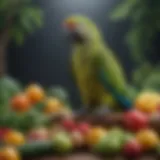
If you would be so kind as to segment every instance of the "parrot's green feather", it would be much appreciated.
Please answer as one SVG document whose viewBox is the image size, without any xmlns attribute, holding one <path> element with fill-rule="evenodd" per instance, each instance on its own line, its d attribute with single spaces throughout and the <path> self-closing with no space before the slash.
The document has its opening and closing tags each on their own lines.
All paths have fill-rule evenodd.
<svg viewBox="0 0 160 160">
<path fill-rule="evenodd" d="M 107 81 L 113 88 L 113 85 L 115 89 L 120 92 L 123 93 L 126 91 L 125 86 L 126 88 L 126 83 L 125 74 L 124 76 L 122 68 L 121 66 L 116 59 L 116 58 L 112 52 L 109 48 L 104 48 L 100 54 L 99 52 L 95 58 L 95 61 L 96 65 L 95 65 L 98 70 L 99 72 L 99 70 L 103 70 L 104 74 L 108 75 L 107 76 L 108 81 L 107 79 Z"/>
</svg>

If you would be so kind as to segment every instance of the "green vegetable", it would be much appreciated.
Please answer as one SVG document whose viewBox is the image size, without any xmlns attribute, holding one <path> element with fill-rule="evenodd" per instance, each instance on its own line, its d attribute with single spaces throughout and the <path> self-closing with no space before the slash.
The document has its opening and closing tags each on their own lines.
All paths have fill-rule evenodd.
<svg viewBox="0 0 160 160">
<path fill-rule="evenodd" d="M 43 113 L 39 112 L 36 110 L 33 109 L 28 112 L 22 113 L 17 113 L 12 111 L 8 112 L 9 113 L 5 115 L 0 117 L 0 125 L 4 127 L 5 127 L 8 126 L 6 127 L 17 129 L 23 132 L 25 132 L 35 127 L 39 127 L 45 125 L 47 125 L 49 121 L 49 117 L 45 116 Z"/>
<path fill-rule="evenodd" d="M 116 153 L 120 152 L 121 148 L 122 148 L 121 141 L 118 137 L 115 137 L 111 139 L 110 136 L 107 136 L 105 137 L 97 144 L 93 147 L 93 151 L 97 153 L 99 153 L 105 155 L 109 155 L 118 154 Z"/>
<path fill-rule="evenodd" d="M 53 152 L 53 143 L 50 141 L 39 141 L 35 142 L 29 143 L 19 147 L 18 149 L 21 155 L 25 157 L 27 156 L 31 157 L 32 156 L 38 156 L 48 154 Z"/>
<path fill-rule="evenodd" d="M 59 86 L 53 86 L 55 87 L 50 87 L 48 90 L 48 96 L 54 97 L 58 98 L 61 102 L 65 104 L 66 107 L 71 108 L 71 106 L 69 98 L 69 94 L 63 87 Z"/>
<path fill-rule="evenodd" d="M 158 145 L 156 149 L 156 151 L 158 154 L 159 156 L 160 154 L 160 145 Z"/>
<path fill-rule="evenodd" d="M 96 152 L 103 154 L 116 154 L 120 152 L 123 147 L 123 146 L 128 140 L 129 139 L 133 137 L 133 135 L 129 133 L 126 133 L 122 130 L 118 128 L 115 128 L 110 131 L 109 131 L 105 137 L 101 139 L 99 143 L 94 146 L 93 147 L 93 151 Z"/>
<path fill-rule="evenodd" d="M 73 147 L 70 139 L 67 133 L 59 133 L 54 137 L 53 141 L 36 141 L 29 143 L 26 144 L 22 146 L 18 147 L 18 149 L 20 153 L 23 157 L 27 157 L 27 156 L 31 157 L 36 156 L 42 156 L 50 154 L 61 154 L 68 153 L 72 148 Z"/>
<path fill-rule="evenodd" d="M 55 136 L 53 138 L 53 150 L 58 153 L 66 153 L 70 152 L 73 148 L 72 142 L 70 136 L 67 134 L 69 133 L 61 132 L 59 133 Z"/>
<path fill-rule="evenodd" d="M 51 96 L 55 97 L 63 101 L 63 102 L 68 101 L 69 96 L 66 90 L 59 86 L 54 86 L 56 87 L 50 87 L 48 90 L 48 95 Z"/>
</svg>

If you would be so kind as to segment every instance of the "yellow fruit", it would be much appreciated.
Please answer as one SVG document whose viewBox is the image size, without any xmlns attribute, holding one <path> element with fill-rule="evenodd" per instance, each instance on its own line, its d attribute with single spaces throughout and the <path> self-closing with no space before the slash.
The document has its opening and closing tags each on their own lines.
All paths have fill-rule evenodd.
<svg viewBox="0 0 160 160">
<path fill-rule="evenodd" d="M 159 101 L 160 103 L 160 98 L 159 94 L 146 92 L 146 93 L 141 94 L 136 100 L 135 103 L 136 110 L 137 109 L 143 112 L 147 113 L 151 113 L 156 112 L 158 105 Z"/>
<path fill-rule="evenodd" d="M 36 84 L 31 84 L 33 85 L 28 86 L 26 90 L 26 93 L 28 97 L 33 104 L 36 103 L 40 102 L 44 99 L 45 95 L 43 88 L 40 88 L 42 87 Z"/>
<path fill-rule="evenodd" d="M 157 133 L 155 131 L 147 129 L 143 130 L 141 130 L 141 131 L 137 133 L 136 137 L 137 141 L 141 144 L 144 149 L 151 149 L 155 147 L 159 144 L 160 140 L 159 142 L 159 137 Z"/>
<path fill-rule="evenodd" d="M 31 106 L 30 101 L 26 95 L 22 93 L 17 94 L 19 95 L 14 96 L 11 100 L 11 106 L 13 110 L 20 112 L 25 112 L 29 110 Z"/>
<path fill-rule="evenodd" d="M 4 137 L 4 141 L 6 144 L 18 146 L 23 145 L 25 142 L 25 138 L 23 134 L 17 131 L 11 131 L 7 133 Z"/>
<path fill-rule="evenodd" d="M 57 98 L 51 98 L 53 97 L 49 98 L 48 98 L 46 102 L 46 105 L 44 109 L 45 113 L 50 114 L 59 112 L 63 109 L 63 105 L 62 104 Z"/>
<path fill-rule="evenodd" d="M 100 139 L 106 135 L 106 130 L 104 128 L 98 127 L 94 127 L 96 128 L 92 128 L 86 136 L 86 143 L 89 145 L 94 145 L 98 143 Z"/>
<path fill-rule="evenodd" d="M 21 159 L 19 154 L 17 150 L 15 148 L 9 147 L 3 147 L 5 148 L 1 148 L 0 151 L 0 160 L 20 160 Z"/>
</svg>

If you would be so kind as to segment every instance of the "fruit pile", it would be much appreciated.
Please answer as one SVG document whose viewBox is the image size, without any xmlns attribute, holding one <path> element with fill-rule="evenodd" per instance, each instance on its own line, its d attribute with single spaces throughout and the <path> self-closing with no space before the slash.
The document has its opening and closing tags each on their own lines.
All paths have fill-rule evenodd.
<svg viewBox="0 0 160 160">
<path fill-rule="evenodd" d="M 19 154 L 18 148 L 26 145 L 31 142 L 36 141 L 49 140 L 49 134 L 48 130 L 43 126 L 50 126 L 50 117 L 54 114 L 60 114 L 60 113 L 64 116 L 70 116 L 72 113 L 69 104 L 67 100 L 67 93 L 60 87 L 51 87 L 46 91 L 38 84 L 32 84 L 28 86 L 24 89 L 18 86 L 9 79 L 4 79 L 5 84 L 5 88 L 8 83 L 8 89 L 1 90 L 0 99 L 0 139 L 0 160 L 19 160 L 21 156 Z M 1 89 L 4 85 L 4 83 L 0 83 Z M 28 147 L 31 148 L 33 147 Z"/>
<path fill-rule="evenodd" d="M 150 127 L 150 122 L 153 120 L 159 119 L 160 117 L 159 106 L 160 108 L 160 95 L 157 93 L 147 92 L 143 92 L 145 93 L 140 94 L 135 101 L 135 107 L 131 111 L 124 113 L 123 118 L 123 123 L 125 127 L 126 128 L 132 131 L 138 131 L 141 129 L 145 128 Z"/>
<path fill-rule="evenodd" d="M 37 128 L 29 131 L 25 135 L 18 131 L 14 130 L 8 130 L 4 137 L 2 145 L 0 149 L 0 159 L 11 160 L 20 160 L 20 157 L 31 155 L 29 156 L 33 156 L 47 154 L 51 153 L 54 154 L 65 154 L 72 153 L 72 151 L 80 149 L 85 149 L 86 151 L 90 151 L 94 153 L 102 155 L 107 157 L 108 155 L 112 156 L 113 155 L 119 154 L 123 155 L 127 157 L 136 157 L 140 156 L 146 152 L 152 151 L 159 152 L 160 146 L 160 138 L 158 134 L 153 130 L 148 128 L 142 129 L 136 132 L 129 132 L 117 127 L 110 128 L 106 128 L 99 126 L 94 126 L 85 122 L 78 122 L 78 123 L 71 119 L 63 119 L 59 124 L 55 124 L 47 128 Z"/>
<path fill-rule="evenodd" d="M 36 84 L 32 84 L 23 89 L 12 96 L 9 100 L 8 106 L 6 106 L 7 110 L 5 114 L 1 114 L 0 119 L 0 127 L 1 125 L 0 131 L 4 132 L 6 127 L 11 128 L 12 128 L 25 132 L 32 128 L 48 124 L 49 122 L 50 117 L 54 114 L 58 114 L 60 113 L 66 115 L 71 115 L 72 113 L 70 108 L 69 108 L 67 103 L 65 103 L 63 99 L 60 99 L 60 95 L 56 95 L 53 87 L 52 89 L 49 93 L 44 90 L 40 85 Z M 56 91 L 57 93 L 57 88 Z"/>
<path fill-rule="evenodd" d="M 14 111 L 19 112 L 26 112 L 28 111 L 37 104 L 42 103 L 43 103 L 43 111 L 44 113 L 50 115 L 48 114 L 59 113 L 65 111 L 66 111 L 66 105 L 65 107 L 61 100 L 56 98 L 57 97 L 49 96 L 45 95 L 45 92 L 41 86 L 36 84 L 31 84 L 33 85 L 28 86 L 24 92 L 18 94 L 13 97 L 12 96 L 11 102 L 11 106 Z"/>
<path fill-rule="evenodd" d="M 124 128 L 116 126 L 104 127 L 100 125 L 97 126 L 85 121 L 82 122 L 74 120 L 71 110 L 58 98 L 55 95 L 49 96 L 45 93 L 42 87 L 36 84 L 28 86 L 24 91 L 13 96 L 10 101 L 10 113 L 13 113 L 17 116 L 11 116 L 14 123 L 10 122 L 13 125 L 4 125 L 4 128 L 0 128 L 0 159 L 11 160 L 19 160 L 23 157 L 28 156 L 38 156 L 48 154 L 66 154 L 71 153 L 75 150 L 85 149 L 85 151 L 88 151 L 105 156 L 120 154 L 129 158 L 138 157 L 145 153 L 152 152 L 160 154 L 160 137 L 157 132 L 150 128 L 149 120 L 154 119 L 160 116 L 159 109 L 160 99 L 159 94 L 145 93 L 141 94 L 135 101 L 135 108 L 129 112 L 123 113 L 122 120 Z M 60 113 L 64 113 L 63 117 L 60 121 L 50 124 L 42 123 L 41 119 L 44 115 L 47 117 Z M 70 116 L 64 116 L 66 114 Z M 28 130 L 23 130 L 24 128 Z"/>
</svg>

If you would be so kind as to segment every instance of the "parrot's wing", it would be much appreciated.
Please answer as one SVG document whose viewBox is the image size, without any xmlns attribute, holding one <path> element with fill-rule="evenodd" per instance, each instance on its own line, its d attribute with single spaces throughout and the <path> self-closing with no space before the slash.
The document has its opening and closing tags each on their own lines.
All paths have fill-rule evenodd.
<svg viewBox="0 0 160 160">
<path fill-rule="evenodd" d="M 125 81 L 125 78 L 121 69 L 121 67 L 116 60 L 115 57 L 112 56 L 115 56 L 110 54 L 112 53 L 107 53 L 105 54 L 97 53 L 94 59 L 94 66 L 97 73 L 96 73 L 98 81 L 103 85 L 106 90 L 110 92 L 115 99 L 123 106 L 124 106 L 124 109 L 129 109 L 132 107 L 132 103 L 128 96 L 127 95 L 127 85 Z"/>
</svg>

